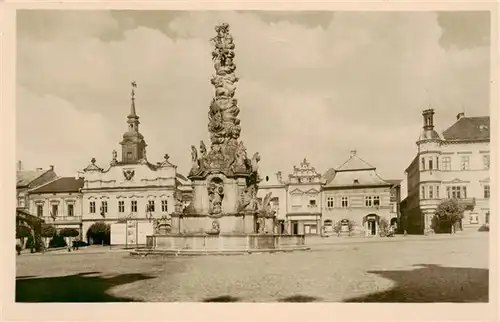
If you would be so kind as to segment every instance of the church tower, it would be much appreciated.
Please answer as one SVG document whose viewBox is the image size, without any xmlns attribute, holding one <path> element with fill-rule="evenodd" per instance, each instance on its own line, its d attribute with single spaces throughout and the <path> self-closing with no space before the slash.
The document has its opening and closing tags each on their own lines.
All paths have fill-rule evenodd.
<svg viewBox="0 0 500 322">
<path fill-rule="evenodd" d="M 141 159 L 145 159 L 146 155 L 145 150 L 147 145 L 142 134 L 139 131 L 139 123 L 140 125 L 139 117 L 136 113 L 135 104 L 135 88 L 138 88 L 135 81 L 131 83 L 132 87 L 131 98 L 131 108 L 130 113 L 127 118 L 128 127 L 128 131 L 123 134 L 123 139 L 120 143 L 122 146 L 122 164 L 131 164 L 139 162 Z"/>
</svg>

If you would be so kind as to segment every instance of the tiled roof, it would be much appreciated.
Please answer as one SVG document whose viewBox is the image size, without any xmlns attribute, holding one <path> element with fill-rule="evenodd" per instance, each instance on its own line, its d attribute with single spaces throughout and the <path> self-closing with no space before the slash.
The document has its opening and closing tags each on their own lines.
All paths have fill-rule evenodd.
<svg viewBox="0 0 500 322">
<path fill-rule="evenodd" d="M 330 169 L 326 171 L 322 177 L 322 180 L 326 183 L 330 182 L 333 178 L 335 175 L 335 169 L 331 168 Z"/>
<path fill-rule="evenodd" d="M 30 191 L 30 193 L 56 193 L 75 192 L 79 192 L 82 187 L 83 189 L 84 182 L 83 178 L 76 179 L 75 177 L 62 177 L 54 180 L 48 183 Z"/>
<path fill-rule="evenodd" d="M 45 169 L 46 170 L 35 170 L 17 171 L 16 174 L 16 185 L 17 187 L 21 187 L 26 186 L 49 170 Z"/>
<path fill-rule="evenodd" d="M 337 172 L 331 181 L 327 183 L 325 187 L 344 187 L 367 186 L 373 186 L 383 185 L 381 186 L 392 185 L 388 182 L 379 177 L 375 170 L 371 169 L 372 170 L 352 171 L 347 171 Z"/>
<path fill-rule="evenodd" d="M 490 138 L 490 119 L 489 115 L 484 117 L 463 117 L 461 118 L 446 130 L 442 133 L 445 140 L 460 140 L 482 140 Z"/>
<path fill-rule="evenodd" d="M 364 170 L 375 169 L 375 167 L 369 164 L 365 161 L 360 158 L 356 155 L 351 155 L 351 157 L 339 167 L 335 169 L 337 172 L 341 171 L 345 171 Z"/>
<path fill-rule="evenodd" d="M 396 179 L 392 179 L 390 180 L 384 180 L 387 182 L 391 183 L 393 185 L 397 185 L 401 184 L 402 180 Z"/>
</svg>

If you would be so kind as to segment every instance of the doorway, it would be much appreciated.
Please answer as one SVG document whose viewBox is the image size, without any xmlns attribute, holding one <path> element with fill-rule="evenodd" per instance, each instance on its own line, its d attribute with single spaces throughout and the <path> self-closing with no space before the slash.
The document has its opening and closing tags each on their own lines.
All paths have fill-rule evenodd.
<svg viewBox="0 0 500 322">
<path fill-rule="evenodd" d="M 373 236 L 377 235 L 378 231 L 378 223 L 379 219 L 378 215 L 374 214 L 369 214 L 364 218 L 366 233 L 369 236 Z"/>
<path fill-rule="evenodd" d="M 373 236 L 376 235 L 376 222 L 374 220 L 370 220 L 366 223 L 368 224 L 368 229 L 369 235 Z"/>
<path fill-rule="evenodd" d="M 292 235 L 296 235 L 300 234 L 298 232 L 298 222 L 296 221 L 292 221 Z"/>
</svg>

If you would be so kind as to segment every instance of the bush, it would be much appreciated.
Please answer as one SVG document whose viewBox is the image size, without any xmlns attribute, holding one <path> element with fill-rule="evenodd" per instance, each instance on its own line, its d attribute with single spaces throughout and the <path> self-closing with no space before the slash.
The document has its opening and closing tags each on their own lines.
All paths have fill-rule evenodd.
<svg viewBox="0 0 500 322">
<path fill-rule="evenodd" d="M 72 247 L 83 247 L 88 246 L 88 243 L 87 243 L 83 241 L 73 241 L 72 243 Z"/>
<path fill-rule="evenodd" d="M 55 227 L 51 225 L 47 225 L 43 224 L 41 230 L 41 236 L 44 237 L 48 238 L 49 237 L 54 237 L 57 233 L 57 231 Z"/>
<path fill-rule="evenodd" d="M 55 235 L 50 241 L 49 244 L 49 248 L 53 248 L 66 247 L 67 245 L 67 244 L 63 236 L 59 235 Z"/>
</svg>

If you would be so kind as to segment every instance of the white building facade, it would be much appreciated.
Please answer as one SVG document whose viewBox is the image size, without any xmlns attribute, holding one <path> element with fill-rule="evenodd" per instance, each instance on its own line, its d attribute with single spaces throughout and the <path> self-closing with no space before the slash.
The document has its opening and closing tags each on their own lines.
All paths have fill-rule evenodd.
<svg viewBox="0 0 500 322">
<path fill-rule="evenodd" d="M 490 177 L 489 173 L 490 165 L 490 122 L 489 117 L 466 117 L 463 112 L 458 114 L 455 122 L 440 135 L 434 130 L 433 116 L 435 110 L 430 109 L 423 111 L 424 124 L 423 130 L 417 142 L 418 151 L 415 158 L 407 169 L 408 195 L 404 203 L 404 215 L 409 231 L 432 233 L 432 219 L 439 204 L 446 199 L 457 199 L 465 208 L 464 218 L 461 223 L 462 229 L 477 229 L 483 225 L 489 225 Z"/>
</svg>

